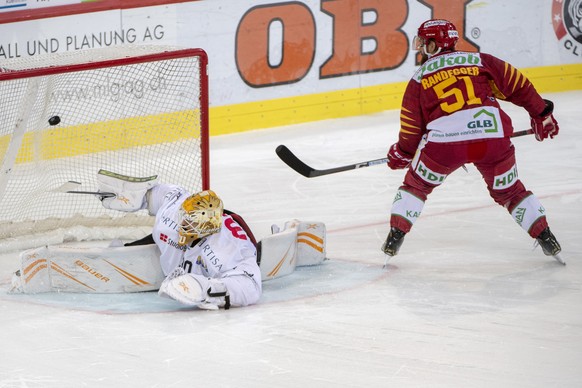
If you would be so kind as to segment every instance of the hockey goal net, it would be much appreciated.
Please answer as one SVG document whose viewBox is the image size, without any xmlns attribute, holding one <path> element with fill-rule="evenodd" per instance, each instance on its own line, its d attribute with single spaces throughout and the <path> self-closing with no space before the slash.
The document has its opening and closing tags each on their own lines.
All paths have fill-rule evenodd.
<svg viewBox="0 0 582 388">
<path fill-rule="evenodd" d="M 79 190 L 95 192 L 97 172 L 101 169 L 136 177 L 158 176 L 160 182 L 180 184 L 194 193 L 209 187 L 208 102 L 207 55 L 200 49 L 178 49 L 159 46 L 134 46 L 130 47 L 115 47 L 2 62 L 0 73 L 0 94 L 2 98 L 0 131 L 0 252 L 4 243 L 24 235 L 47 233 L 74 227 L 124 227 L 153 225 L 153 219 L 144 211 L 128 214 L 104 209 L 96 196 L 53 192 L 68 181 L 80 182 Z"/>
</svg>

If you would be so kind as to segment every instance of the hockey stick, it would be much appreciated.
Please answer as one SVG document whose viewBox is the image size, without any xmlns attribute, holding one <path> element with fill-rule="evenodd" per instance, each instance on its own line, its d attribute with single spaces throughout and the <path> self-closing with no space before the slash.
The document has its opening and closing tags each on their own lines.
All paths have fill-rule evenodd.
<svg viewBox="0 0 582 388">
<path fill-rule="evenodd" d="M 67 193 L 78 194 L 87 194 L 96 195 L 105 198 L 115 197 L 116 195 L 110 192 L 104 192 L 82 191 L 76 189 L 82 184 L 80 182 L 72 181 L 68 181 L 62 185 L 50 191 L 53 192 Z"/>
<path fill-rule="evenodd" d="M 282 161 L 288 165 L 291 168 L 300 174 L 308 178 L 316 177 L 356 169 L 387 163 L 388 159 L 384 158 L 376 159 L 358 163 L 326 169 L 315 169 L 309 166 L 302 161 L 288 148 L 284 145 L 279 145 L 276 149 L 276 153 Z M 534 133 L 532 129 L 519 131 L 515 132 L 510 137 L 520 137 Z"/>
</svg>

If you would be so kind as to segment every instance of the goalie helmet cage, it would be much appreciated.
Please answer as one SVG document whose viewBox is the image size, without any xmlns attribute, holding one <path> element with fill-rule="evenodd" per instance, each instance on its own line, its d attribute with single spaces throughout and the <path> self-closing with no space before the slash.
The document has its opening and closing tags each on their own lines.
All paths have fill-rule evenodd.
<svg viewBox="0 0 582 388">
<path fill-rule="evenodd" d="M 162 46 L 118 46 L 70 53 L 24 58 L 0 63 L 0 94 L 3 100 L 0 124 L 0 253 L 3 242 L 15 237 L 77 227 L 118 227 L 151 226 L 154 220 L 145 210 L 128 214 L 105 209 L 94 195 L 84 195 L 50 192 L 68 181 L 81 182 L 80 190 L 93 191 L 97 189 L 96 173 L 101 169 L 136 177 L 158 175 L 160 182 L 180 185 L 193 192 L 209 189 L 209 149 L 207 56 L 203 49 L 181 49 Z"/>
</svg>

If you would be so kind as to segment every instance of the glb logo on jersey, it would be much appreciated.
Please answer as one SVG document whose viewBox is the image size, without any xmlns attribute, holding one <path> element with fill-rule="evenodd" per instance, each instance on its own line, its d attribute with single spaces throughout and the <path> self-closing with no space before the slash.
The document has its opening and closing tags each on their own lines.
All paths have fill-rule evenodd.
<svg viewBox="0 0 582 388">
<path fill-rule="evenodd" d="M 498 131 L 498 126 L 496 118 L 494 114 L 483 109 L 473 116 L 474 120 L 467 123 L 467 129 L 482 129 L 486 133 L 493 133 Z"/>
<path fill-rule="evenodd" d="M 562 43 L 563 47 L 576 57 L 582 56 L 582 0 L 553 0 L 552 9 L 552 24 L 558 40 Z"/>
<path fill-rule="evenodd" d="M 518 175 L 517 166 L 514 164 L 511 169 L 503 174 L 497 175 L 494 177 L 493 190 L 502 190 L 507 188 L 513 185 L 518 179 Z"/>
</svg>

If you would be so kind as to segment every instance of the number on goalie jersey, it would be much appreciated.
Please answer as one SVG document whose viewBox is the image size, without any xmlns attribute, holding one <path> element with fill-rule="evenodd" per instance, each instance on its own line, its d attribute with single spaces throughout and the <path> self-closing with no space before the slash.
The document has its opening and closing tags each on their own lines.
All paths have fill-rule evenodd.
<svg viewBox="0 0 582 388">
<path fill-rule="evenodd" d="M 510 140 L 513 129 L 510 118 L 501 108 L 498 100 L 506 100 L 524 108 L 530 114 L 533 129 L 537 140 L 541 141 L 548 137 L 552 138 L 558 134 L 558 125 L 552 114 L 554 105 L 541 97 L 527 78 L 511 65 L 489 54 L 455 51 L 459 35 L 454 25 L 448 21 L 436 19 L 423 22 L 413 43 L 425 61 L 416 72 L 408 84 L 403 97 L 401 113 L 401 127 L 398 140 L 388 151 L 388 166 L 393 169 L 408 168 L 402 185 L 399 189 L 392 206 L 390 223 L 391 229 L 382 249 L 389 257 L 397 254 L 405 236 L 420 215 L 428 195 L 454 171 L 467 163 L 473 163 L 484 179 L 490 194 L 496 203 L 507 208 L 517 223 L 541 245 L 545 254 L 555 256 L 561 251 L 560 246 L 549 229 L 544 210 L 537 198 L 525 188 L 518 176 L 514 148 Z"/>
<path fill-rule="evenodd" d="M 258 301 L 262 293 L 261 274 L 257 261 L 257 252 L 254 240 L 232 216 L 224 212 L 222 201 L 213 191 L 209 190 L 191 195 L 184 189 L 175 185 L 157 184 L 148 190 L 144 207 L 156 218 L 152 233 L 153 239 L 161 252 L 160 261 L 163 271 L 167 276 L 160 287 L 159 294 L 177 300 L 182 303 L 207 309 L 215 309 L 222 307 L 251 305 Z"/>
</svg>

